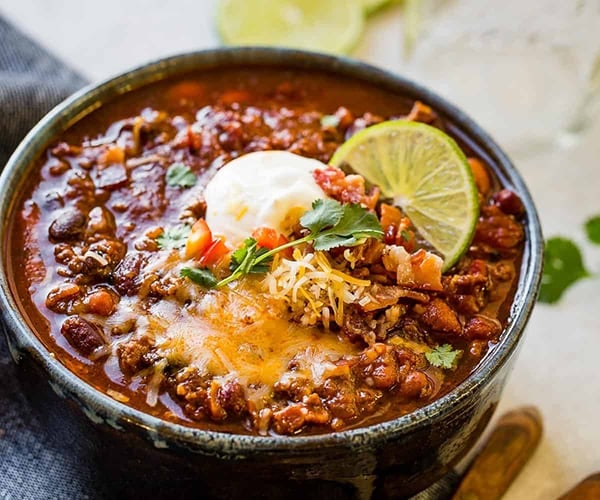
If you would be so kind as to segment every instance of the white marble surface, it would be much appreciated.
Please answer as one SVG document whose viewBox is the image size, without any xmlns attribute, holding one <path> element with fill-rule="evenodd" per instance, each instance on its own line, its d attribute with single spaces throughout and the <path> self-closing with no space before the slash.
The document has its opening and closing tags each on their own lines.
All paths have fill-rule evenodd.
<svg viewBox="0 0 600 500">
<path fill-rule="evenodd" d="M 600 213 L 600 120 L 569 150 L 559 150 L 548 141 L 549 134 L 555 134 L 566 122 L 577 101 L 593 53 L 600 50 L 600 0 L 563 2 L 544 0 L 529 2 L 513 0 L 429 0 L 430 15 L 411 61 L 402 52 L 402 10 L 396 7 L 372 18 L 355 56 L 399 73 L 417 78 L 458 102 L 506 145 L 527 181 L 538 206 L 546 235 L 562 234 L 581 242 L 589 271 L 600 273 L 600 248 L 586 244 L 582 224 L 588 216 Z M 600 469 L 600 313 L 600 277 L 585 280 L 570 290 L 558 306 L 538 305 L 528 328 L 527 337 L 508 384 L 498 413 L 523 404 L 535 404 L 543 412 L 546 432 L 539 450 L 509 491 L 506 498 L 540 500 L 555 497 L 589 474 Z M 0 13 L 94 81 L 159 56 L 219 45 L 213 22 L 215 0 L 105 0 L 98 2 L 75 0 L 0 0 Z M 565 6 L 576 4 L 580 12 L 575 18 Z M 465 34 L 457 42 L 456 32 Z"/>
</svg>

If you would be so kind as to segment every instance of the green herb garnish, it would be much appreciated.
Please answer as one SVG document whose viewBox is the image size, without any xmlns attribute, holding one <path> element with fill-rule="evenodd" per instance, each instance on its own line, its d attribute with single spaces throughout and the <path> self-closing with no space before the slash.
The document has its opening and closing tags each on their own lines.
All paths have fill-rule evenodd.
<svg viewBox="0 0 600 500">
<path fill-rule="evenodd" d="M 325 128 L 337 128 L 340 122 L 340 120 L 338 116 L 334 115 L 323 115 L 320 120 L 321 126 Z"/>
<path fill-rule="evenodd" d="M 269 249 L 258 247 L 257 241 L 253 238 L 247 238 L 244 242 L 243 246 L 234 251 L 231 258 L 230 269 L 233 273 L 237 270 L 241 270 L 243 274 L 255 274 L 266 273 L 269 269 L 269 265 L 272 260 L 272 257 L 258 263 L 256 262 L 257 258 L 267 253 Z"/>
<path fill-rule="evenodd" d="M 214 275 L 211 270 L 203 268 L 191 268 L 187 267 L 181 269 L 180 274 L 181 276 L 189 279 L 195 283 L 209 289 L 214 287 L 217 285 L 218 281 Z"/>
<path fill-rule="evenodd" d="M 273 257 L 271 256 L 261 259 L 269 250 L 258 246 L 257 241 L 253 238 L 247 238 L 244 242 L 243 246 L 234 251 L 231 256 L 230 269 L 233 273 L 219 282 L 210 269 L 204 268 L 182 268 L 180 275 L 190 279 L 194 282 L 208 289 L 221 287 L 247 274 L 260 274 L 268 272 L 270 263 Z"/>
<path fill-rule="evenodd" d="M 588 239 L 592 242 L 596 244 L 600 244 L 600 214 L 587 220 L 585 224 L 585 228 Z"/>
<path fill-rule="evenodd" d="M 426 353 L 425 356 L 429 363 L 435 367 L 446 369 L 452 369 L 456 368 L 457 362 L 462 354 L 462 350 L 454 350 L 450 344 L 445 344 L 441 346 L 437 346 L 431 351 Z"/>
<path fill-rule="evenodd" d="M 312 210 L 306 213 L 300 220 L 300 224 L 312 232 L 304 238 L 291 242 L 297 244 L 303 241 L 307 242 L 312 241 L 316 251 L 326 251 L 336 247 L 345 246 L 355 246 L 361 243 L 363 239 L 370 237 L 381 240 L 383 233 L 380 222 L 374 214 L 368 211 L 358 204 L 351 204 L 343 205 L 333 199 L 320 199 L 313 202 Z"/>
<path fill-rule="evenodd" d="M 192 171 L 190 167 L 182 163 L 173 163 L 168 169 L 166 173 L 166 181 L 169 186 L 173 186 L 187 188 L 194 186 L 196 182 L 196 175 Z"/>
<path fill-rule="evenodd" d="M 160 249 L 179 249 L 184 247 L 190 233 L 191 227 L 188 225 L 179 225 L 165 230 L 156 240 Z"/>
<path fill-rule="evenodd" d="M 341 246 L 354 246 L 362 243 L 365 238 L 381 239 L 384 234 L 379 221 L 374 214 L 357 204 L 348 204 L 344 205 L 332 199 L 320 199 L 313 202 L 311 210 L 304 214 L 300 220 L 301 226 L 311 231 L 308 235 L 296 240 L 293 240 L 271 250 L 259 247 L 256 240 L 252 238 L 246 239 L 242 247 L 233 252 L 230 267 L 232 274 L 215 284 L 213 288 L 219 288 L 247 274 L 264 273 L 268 271 L 270 262 L 275 254 L 285 249 L 307 243 L 312 242 L 315 250 L 324 251 Z"/>
<path fill-rule="evenodd" d="M 546 241 L 543 269 L 542 283 L 539 300 L 546 303 L 554 303 L 558 301 L 566 290 L 568 288 L 580 279 L 590 276 L 588 272 L 585 268 L 582 257 L 581 251 L 575 243 L 568 239 L 560 237 L 553 237 Z"/>
</svg>

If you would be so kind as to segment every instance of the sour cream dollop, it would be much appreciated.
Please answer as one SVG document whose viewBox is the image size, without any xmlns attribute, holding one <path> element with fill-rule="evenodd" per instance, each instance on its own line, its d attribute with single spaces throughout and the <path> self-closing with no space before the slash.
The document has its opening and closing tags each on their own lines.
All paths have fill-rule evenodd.
<svg viewBox="0 0 600 500">
<path fill-rule="evenodd" d="M 322 162 L 284 151 L 265 151 L 251 153 L 238 157 L 221 168 L 206 186 L 204 195 L 207 206 L 206 220 L 213 233 L 224 236 L 228 244 L 233 247 L 237 246 L 252 234 L 253 230 L 262 226 L 273 228 L 283 234 L 288 234 L 301 215 L 310 209 L 314 200 L 327 197 L 312 175 L 315 169 L 327 167 Z"/>
</svg>

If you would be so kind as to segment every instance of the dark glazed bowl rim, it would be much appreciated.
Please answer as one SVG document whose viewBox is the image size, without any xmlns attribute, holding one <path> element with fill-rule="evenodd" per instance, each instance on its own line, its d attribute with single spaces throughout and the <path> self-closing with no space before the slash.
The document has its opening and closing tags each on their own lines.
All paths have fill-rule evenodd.
<svg viewBox="0 0 600 500">
<path fill-rule="evenodd" d="M 277 48 L 245 47 L 207 50 L 183 54 L 158 60 L 80 90 L 48 113 L 28 134 L 9 160 L 0 178 L 0 217 L 3 222 L 0 228 L 0 244 L 4 245 L 10 212 L 14 209 L 12 199 L 20 177 L 51 139 L 104 103 L 121 94 L 166 77 L 194 70 L 233 65 L 310 69 L 358 79 L 391 90 L 408 97 L 421 99 L 451 121 L 468 139 L 475 142 L 499 167 L 496 173 L 507 183 L 516 189 L 525 205 L 527 237 L 518 287 L 511 309 L 508 325 L 500 342 L 467 379 L 448 394 L 420 409 L 393 420 L 365 427 L 321 435 L 291 437 L 242 435 L 202 430 L 168 422 L 134 409 L 107 396 L 81 380 L 51 355 L 22 318 L 9 286 L 6 256 L 2 257 L 2 269 L 0 273 L 0 305 L 4 320 L 16 339 L 15 358 L 25 351 L 44 369 L 54 390 L 61 395 L 76 401 L 92 421 L 122 428 L 135 429 L 159 447 L 179 446 L 203 453 L 230 458 L 253 455 L 257 453 L 308 452 L 319 448 L 340 446 L 351 448 L 380 445 L 425 426 L 439 424 L 490 382 L 515 351 L 536 300 L 541 277 L 543 242 L 540 224 L 532 198 L 522 179 L 503 150 L 467 115 L 431 91 L 409 80 L 355 60 L 310 52 Z"/>
</svg>

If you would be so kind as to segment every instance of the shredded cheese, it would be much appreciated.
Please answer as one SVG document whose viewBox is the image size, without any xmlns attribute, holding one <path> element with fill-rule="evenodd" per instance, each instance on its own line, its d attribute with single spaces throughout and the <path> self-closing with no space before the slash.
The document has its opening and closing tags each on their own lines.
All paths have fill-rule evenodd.
<svg viewBox="0 0 600 500">
<path fill-rule="evenodd" d="M 333 267 L 326 255 L 322 252 L 311 252 L 303 254 L 300 248 L 295 248 L 291 259 L 282 259 L 272 266 L 272 270 L 266 276 L 264 284 L 272 296 L 285 300 L 294 314 L 299 316 L 301 322 L 306 325 L 313 325 L 320 321 L 325 328 L 329 328 L 331 320 L 341 326 L 344 319 L 344 304 L 359 303 L 363 306 L 371 301 L 365 290 L 372 284 L 369 280 L 359 279 Z"/>
</svg>

